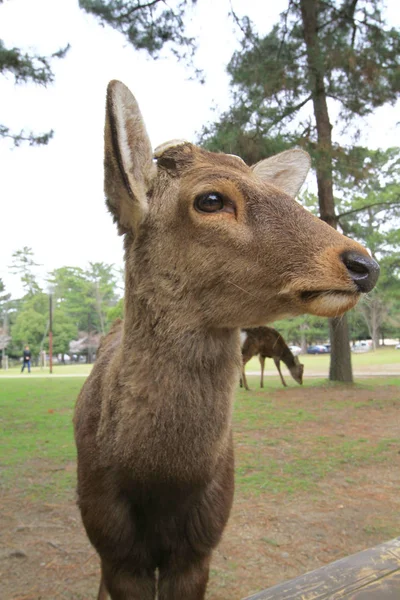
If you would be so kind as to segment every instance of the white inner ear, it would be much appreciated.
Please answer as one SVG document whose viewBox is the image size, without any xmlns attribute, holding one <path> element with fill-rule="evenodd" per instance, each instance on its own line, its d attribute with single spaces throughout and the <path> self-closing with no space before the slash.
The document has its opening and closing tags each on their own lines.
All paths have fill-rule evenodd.
<svg viewBox="0 0 400 600">
<path fill-rule="evenodd" d="M 264 181 L 271 183 L 293 197 L 297 195 L 306 178 L 311 165 L 311 160 L 309 154 L 300 149 L 292 149 L 261 161 L 252 167 L 253 172 Z"/>
<path fill-rule="evenodd" d="M 137 102 L 129 90 L 122 84 L 116 83 L 114 87 L 114 101 L 113 106 L 120 154 L 124 170 L 134 197 L 133 209 L 137 223 L 144 217 L 148 209 L 147 198 L 146 194 L 150 183 L 156 173 L 156 168 L 153 164 L 151 147 Z"/>
<path fill-rule="evenodd" d="M 132 158 L 127 129 L 127 112 L 123 104 L 123 101 L 119 101 L 115 103 L 115 111 L 119 148 L 125 172 L 130 180 L 131 180 L 130 174 L 132 174 L 134 170 L 134 166 Z"/>
</svg>

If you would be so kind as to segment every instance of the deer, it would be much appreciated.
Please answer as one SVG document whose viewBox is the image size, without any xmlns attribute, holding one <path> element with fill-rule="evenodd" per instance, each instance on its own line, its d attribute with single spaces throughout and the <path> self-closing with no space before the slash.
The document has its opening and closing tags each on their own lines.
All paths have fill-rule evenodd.
<svg viewBox="0 0 400 600">
<path fill-rule="evenodd" d="M 301 207 L 294 199 L 310 168 L 310 158 L 304 151 L 294 148 L 250 166 L 237 156 L 210 152 L 184 140 L 171 140 L 153 150 L 135 97 L 123 83 L 114 80 L 108 85 L 106 102 L 104 175 L 106 203 L 124 240 L 125 279 L 124 320 L 115 323 L 101 343 L 95 363 L 76 401 L 74 428 L 77 451 L 77 500 L 86 534 L 100 557 L 101 573 L 97 600 L 204 600 L 212 553 L 220 540 L 229 516 L 234 495 L 234 454 L 232 438 L 232 407 L 236 381 L 241 369 L 240 327 L 254 327 L 284 316 L 308 313 L 323 316 L 337 316 L 356 305 L 362 293 L 373 289 L 380 268 L 361 245 L 345 237 Z"/>
<path fill-rule="evenodd" d="M 252 357 L 258 355 L 261 367 L 261 371 L 260 388 L 264 387 L 263 382 L 265 358 L 272 358 L 279 373 L 283 386 L 288 387 L 280 370 L 280 361 L 284 362 L 289 370 L 294 380 L 299 384 L 303 384 L 303 376 L 304 366 L 299 360 L 297 356 L 294 356 L 279 332 L 272 327 L 262 327 L 247 329 L 242 329 L 240 336 L 241 341 L 242 361 L 242 371 L 240 385 L 244 385 L 245 389 L 249 390 L 245 373 L 245 365 Z"/>
</svg>

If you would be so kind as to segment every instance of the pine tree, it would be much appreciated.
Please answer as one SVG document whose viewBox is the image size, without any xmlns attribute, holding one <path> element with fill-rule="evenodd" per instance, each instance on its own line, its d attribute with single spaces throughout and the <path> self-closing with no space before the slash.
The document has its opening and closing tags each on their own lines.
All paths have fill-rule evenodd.
<svg viewBox="0 0 400 600">
<path fill-rule="evenodd" d="M 334 140 L 333 133 L 340 132 L 339 125 L 356 136 L 361 117 L 369 115 L 377 108 L 387 103 L 394 104 L 400 92 L 400 33 L 386 25 L 379 0 L 290 0 L 287 10 L 281 15 L 281 19 L 266 36 L 260 36 L 248 18 L 238 21 L 243 33 L 241 49 L 234 54 L 228 67 L 233 89 L 233 107 L 216 123 L 203 130 L 202 141 L 211 149 L 239 152 L 252 163 L 260 158 L 297 143 L 312 154 L 317 181 L 320 218 L 333 227 L 337 227 L 334 196 L 334 183 L 340 166 L 342 175 L 347 170 L 348 177 L 359 177 L 360 173 L 351 173 L 352 164 L 348 159 L 354 148 L 344 148 Z M 347 319 L 330 319 L 332 352 L 331 357 L 330 380 L 352 381 L 352 376 Z M 333 128 L 328 110 L 334 106 L 339 108 L 338 123 Z"/>
<path fill-rule="evenodd" d="M 35 267 L 41 266 L 34 261 L 34 254 L 31 248 L 25 246 L 20 250 L 15 251 L 12 255 L 12 265 L 9 266 L 11 273 L 20 275 L 21 281 L 27 295 L 32 296 L 41 291 L 41 290 L 34 272 Z"/>
</svg>

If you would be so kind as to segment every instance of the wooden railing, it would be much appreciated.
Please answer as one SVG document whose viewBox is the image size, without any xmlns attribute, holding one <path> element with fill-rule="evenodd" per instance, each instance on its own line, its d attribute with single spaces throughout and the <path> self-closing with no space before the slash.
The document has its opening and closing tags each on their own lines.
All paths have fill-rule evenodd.
<svg viewBox="0 0 400 600">
<path fill-rule="evenodd" d="M 342 559 L 311 572 L 265 590 L 249 597 L 245 600 L 365 600 L 400 600 L 400 537 L 388 542 Z"/>
</svg>

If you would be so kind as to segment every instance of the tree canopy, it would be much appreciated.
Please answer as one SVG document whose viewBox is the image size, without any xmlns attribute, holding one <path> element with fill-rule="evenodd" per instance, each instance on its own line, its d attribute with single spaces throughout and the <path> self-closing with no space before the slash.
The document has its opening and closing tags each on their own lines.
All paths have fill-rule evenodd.
<svg viewBox="0 0 400 600">
<path fill-rule="evenodd" d="M 195 4 L 197 0 L 177 0 L 167 3 L 163 0 L 152 0 L 145 2 L 138 0 L 79 0 L 79 4 L 82 9 L 98 18 L 102 24 L 107 24 L 123 34 L 128 41 L 138 50 L 146 50 L 152 58 L 157 58 L 161 50 L 168 45 L 172 52 L 179 57 L 185 57 L 193 53 L 194 47 L 194 39 L 185 35 L 185 29 L 184 18 L 187 7 L 191 4 Z"/>
<path fill-rule="evenodd" d="M 242 31 L 241 49 L 235 52 L 228 66 L 233 94 L 232 107 L 217 121 L 204 129 L 200 139 L 209 149 L 240 153 L 251 163 L 295 143 L 310 152 L 316 174 L 320 218 L 333 227 L 338 225 L 334 192 L 342 181 L 361 181 L 365 173 L 356 168 L 360 161 L 353 160 L 363 153 L 349 138 L 347 145 L 342 145 L 340 135 L 345 127 L 348 135 L 356 136 L 360 125 L 360 119 L 372 113 L 376 108 L 396 101 L 400 91 L 400 33 L 386 24 L 379 0 L 335 0 L 324 2 L 317 0 L 290 0 L 279 21 L 266 36 L 259 34 L 248 18 L 237 19 Z M 330 320 L 332 353 L 331 358 L 330 379 L 351 382 L 352 377 L 347 320 L 343 318 Z M 332 125 L 330 113 L 337 112 L 336 124 Z M 366 161 L 361 161 L 363 168 L 367 165 Z"/>
</svg>

